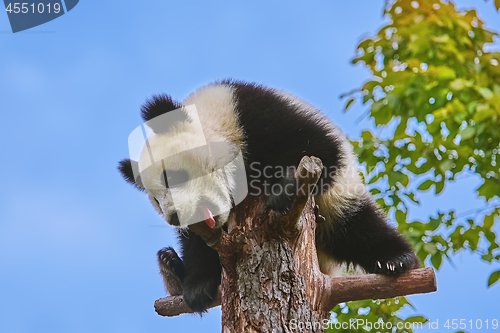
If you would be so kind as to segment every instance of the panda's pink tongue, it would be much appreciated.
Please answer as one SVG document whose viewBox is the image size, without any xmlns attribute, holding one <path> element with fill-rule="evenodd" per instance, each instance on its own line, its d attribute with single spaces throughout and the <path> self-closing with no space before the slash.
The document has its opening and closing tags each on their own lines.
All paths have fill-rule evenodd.
<svg viewBox="0 0 500 333">
<path fill-rule="evenodd" d="M 208 207 L 204 206 L 202 208 L 204 220 L 207 225 L 211 228 L 214 228 L 216 224 L 215 220 L 212 213 Z"/>
</svg>

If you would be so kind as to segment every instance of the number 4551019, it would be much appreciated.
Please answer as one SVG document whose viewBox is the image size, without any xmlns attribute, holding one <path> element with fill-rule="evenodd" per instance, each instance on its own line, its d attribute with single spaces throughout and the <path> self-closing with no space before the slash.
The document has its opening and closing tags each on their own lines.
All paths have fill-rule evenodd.
<svg viewBox="0 0 500 333">
<path fill-rule="evenodd" d="M 9 3 L 5 10 L 10 14 L 11 13 L 17 14 L 20 13 L 26 14 L 27 13 L 33 13 L 33 14 L 37 13 L 41 14 L 45 12 L 48 13 L 59 13 L 61 10 L 61 5 L 58 3 L 50 4 L 38 3 L 38 6 L 34 3 L 28 4 L 30 3 Z"/>
<path fill-rule="evenodd" d="M 483 328 L 490 329 L 488 328 L 499 329 L 499 323 L 497 319 L 489 320 L 488 319 L 484 320 L 478 319 L 474 321 L 472 319 L 468 321 L 464 319 L 457 320 L 459 319 L 451 319 L 453 320 L 448 319 L 443 326 L 448 329 L 477 329 L 479 330 Z"/>
</svg>

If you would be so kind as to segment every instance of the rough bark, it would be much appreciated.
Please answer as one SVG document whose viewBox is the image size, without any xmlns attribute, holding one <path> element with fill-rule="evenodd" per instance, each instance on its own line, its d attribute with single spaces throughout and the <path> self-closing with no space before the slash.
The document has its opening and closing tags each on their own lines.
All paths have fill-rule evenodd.
<svg viewBox="0 0 500 333">
<path fill-rule="evenodd" d="M 304 191 L 299 191 L 292 208 L 288 214 L 282 215 L 270 210 L 264 197 L 248 197 L 235 209 L 228 222 L 228 232 L 210 229 L 204 222 L 189 227 L 199 235 L 211 246 L 218 251 L 223 268 L 220 301 L 222 305 L 222 333 L 251 332 L 291 332 L 290 323 L 292 319 L 303 322 L 318 323 L 330 317 L 330 311 L 337 303 L 353 300 L 372 298 L 385 298 L 408 294 L 435 291 L 436 287 L 433 269 L 416 270 L 400 277 L 391 277 L 372 275 L 332 278 L 320 272 L 315 246 L 316 217 L 314 200 L 305 189 L 311 189 L 321 175 L 322 165 L 319 159 L 312 157 L 304 157 L 299 166 L 296 176 L 299 186 Z M 171 316 L 189 311 L 182 301 L 182 296 L 174 296 L 155 301 L 155 309 L 161 315 Z M 315 325 L 307 332 L 323 332 L 323 325 Z"/>
</svg>

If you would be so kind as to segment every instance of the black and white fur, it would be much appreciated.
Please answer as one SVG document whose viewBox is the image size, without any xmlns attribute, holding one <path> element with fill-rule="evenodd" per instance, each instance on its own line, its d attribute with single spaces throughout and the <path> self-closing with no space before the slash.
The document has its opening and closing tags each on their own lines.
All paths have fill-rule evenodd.
<svg viewBox="0 0 500 333">
<path fill-rule="evenodd" d="M 319 213 L 327 220 L 317 226 L 316 237 L 317 252 L 321 270 L 327 274 L 333 275 L 339 263 L 358 264 L 368 273 L 399 274 L 418 267 L 420 263 L 408 243 L 399 232 L 388 225 L 383 214 L 365 188 L 358 173 L 352 148 L 340 130 L 312 106 L 289 94 L 259 85 L 233 81 L 222 81 L 201 88 L 193 93 L 182 103 L 175 102 L 166 95 L 156 96 L 143 106 L 142 115 L 145 122 L 180 107 L 195 104 L 207 142 L 231 142 L 243 152 L 248 179 L 258 179 L 262 183 L 294 186 L 292 175 L 264 180 L 261 172 L 263 167 L 278 168 L 296 167 L 303 156 L 315 156 L 321 159 L 327 171 L 322 174 L 315 199 L 319 207 Z M 167 290 L 172 295 L 182 294 L 187 305 L 196 312 L 204 312 L 213 301 L 221 280 L 221 267 L 217 253 L 205 244 L 203 240 L 186 228 L 181 228 L 179 234 L 182 250 L 182 260 L 171 247 L 158 251 L 158 259 Z M 173 208 L 168 189 L 147 190 L 152 204 L 171 225 L 179 225 L 178 214 L 194 214 L 200 201 L 208 202 L 222 211 L 231 207 L 231 186 L 222 179 L 211 184 L 216 194 L 210 199 L 198 197 L 196 189 L 185 189 L 185 202 Z M 166 128 L 155 129 L 148 141 L 153 151 L 181 152 L 189 141 L 190 122 L 189 116 Z M 143 190 L 156 185 L 161 179 L 163 168 L 181 169 L 189 174 L 193 164 L 176 162 L 169 167 L 166 159 L 164 164 L 151 172 L 143 172 L 140 161 L 123 160 L 120 164 L 120 170 L 126 180 Z M 285 213 L 293 201 L 293 196 L 272 194 L 268 196 L 270 208 Z M 215 217 L 217 227 L 222 227 L 228 218 L 227 213 Z M 206 156 L 196 156 L 201 163 L 206 162 L 207 169 L 212 168 Z M 142 175 L 136 180 L 133 171 L 136 167 Z"/>
</svg>

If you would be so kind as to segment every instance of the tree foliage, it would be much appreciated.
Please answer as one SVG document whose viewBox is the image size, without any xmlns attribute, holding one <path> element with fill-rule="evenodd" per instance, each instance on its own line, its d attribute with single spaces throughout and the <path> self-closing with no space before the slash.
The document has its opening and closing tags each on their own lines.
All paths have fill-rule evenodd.
<svg viewBox="0 0 500 333">
<path fill-rule="evenodd" d="M 445 3 L 438 0 L 422 0 L 416 1 L 396 0 L 387 5 L 384 15 L 390 19 L 390 23 L 382 28 L 375 36 L 361 40 L 353 64 L 363 63 L 371 74 L 371 79 L 361 87 L 343 96 L 346 100 L 346 111 L 356 100 L 365 105 L 376 126 L 376 130 L 363 132 L 360 139 L 352 142 L 365 170 L 365 177 L 378 201 L 390 214 L 394 214 L 400 229 L 412 242 L 420 259 L 439 269 L 444 259 L 459 251 L 469 250 L 480 255 L 481 260 L 500 264 L 499 244 L 494 229 L 500 213 L 499 197 L 500 193 L 500 53 L 491 51 L 490 46 L 497 34 L 487 29 L 475 10 L 459 11 L 452 2 Z M 420 191 L 432 191 L 437 195 L 444 191 L 457 175 L 467 173 L 480 176 L 484 182 L 477 188 L 477 195 L 485 200 L 486 206 L 471 212 L 449 211 L 437 212 L 427 221 L 409 221 L 409 211 L 417 204 Z M 334 309 L 338 319 L 346 320 L 346 315 L 359 317 L 358 309 L 361 303 L 350 304 Z M 384 311 L 389 317 L 383 320 L 403 320 L 393 314 L 407 301 L 403 300 Z M 381 304 L 371 301 L 363 301 L 362 307 L 370 308 L 370 313 L 379 313 Z M 500 270 L 489 276 L 488 286 L 500 280 Z M 496 8 L 500 8 L 500 1 L 494 1 Z"/>
</svg>

